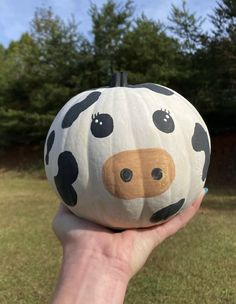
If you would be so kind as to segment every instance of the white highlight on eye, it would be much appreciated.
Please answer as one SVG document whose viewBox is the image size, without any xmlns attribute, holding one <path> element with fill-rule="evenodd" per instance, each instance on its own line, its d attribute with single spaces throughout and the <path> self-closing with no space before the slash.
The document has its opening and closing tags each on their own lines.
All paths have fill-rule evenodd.
<svg viewBox="0 0 236 304">
<path fill-rule="evenodd" d="M 97 119 L 95 119 L 95 123 L 98 123 L 100 121 Z"/>
<path fill-rule="evenodd" d="M 98 123 L 101 125 L 104 123 L 100 122 Z"/>
<path fill-rule="evenodd" d="M 170 118 L 170 116 L 168 115 L 166 115 L 166 118 Z"/>
<path fill-rule="evenodd" d="M 164 118 L 164 121 L 167 122 L 167 120 L 168 119 Z"/>
</svg>

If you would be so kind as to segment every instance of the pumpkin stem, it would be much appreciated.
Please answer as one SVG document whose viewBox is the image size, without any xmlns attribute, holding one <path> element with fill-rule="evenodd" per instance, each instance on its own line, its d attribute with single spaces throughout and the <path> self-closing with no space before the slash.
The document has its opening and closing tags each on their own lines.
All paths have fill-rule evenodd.
<svg viewBox="0 0 236 304">
<path fill-rule="evenodd" d="M 121 72 L 117 72 L 112 75 L 111 83 L 110 87 L 124 87 L 128 86 L 127 78 L 128 74 L 128 73 L 123 71 Z"/>
</svg>

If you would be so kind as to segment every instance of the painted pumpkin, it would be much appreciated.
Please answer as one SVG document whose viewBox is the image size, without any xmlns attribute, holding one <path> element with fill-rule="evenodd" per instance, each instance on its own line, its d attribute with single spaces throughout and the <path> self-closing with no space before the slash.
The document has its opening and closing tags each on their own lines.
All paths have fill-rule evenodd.
<svg viewBox="0 0 236 304">
<path fill-rule="evenodd" d="M 183 97 L 169 88 L 151 83 L 132 85 L 127 84 L 127 73 L 117 73 L 113 78 L 111 87 L 95 89 L 83 92 L 69 100 L 56 116 L 49 130 L 45 145 L 45 166 L 47 177 L 55 191 L 67 207 L 76 215 L 106 226 L 116 228 L 146 227 L 162 223 L 183 210 L 196 199 L 205 183 L 210 159 L 210 140 L 207 128 L 202 118 L 195 108 Z"/>
</svg>

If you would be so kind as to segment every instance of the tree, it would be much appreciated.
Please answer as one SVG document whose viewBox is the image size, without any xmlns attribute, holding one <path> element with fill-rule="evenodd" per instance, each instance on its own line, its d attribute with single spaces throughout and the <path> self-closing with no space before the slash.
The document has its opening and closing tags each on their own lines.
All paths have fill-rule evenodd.
<svg viewBox="0 0 236 304">
<path fill-rule="evenodd" d="M 214 10 L 214 14 L 210 16 L 212 22 L 214 26 L 213 33 L 216 38 L 224 38 L 228 37 L 231 41 L 236 42 L 236 1 L 234 0 L 220 0 L 222 1 L 217 1 L 217 6 Z"/>
<path fill-rule="evenodd" d="M 77 25 L 73 17 L 67 24 L 52 12 L 51 8 L 48 9 L 39 9 L 35 12 L 35 16 L 31 25 L 31 36 L 38 49 L 38 55 L 35 59 L 34 70 L 35 86 L 31 93 L 31 97 L 32 107 L 36 110 L 41 112 L 58 110 L 70 97 L 72 95 L 81 90 L 80 85 L 81 78 L 79 77 L 80 65 L 81 61 L 80 48 L 85 39 L 83 37 L 78 31 Z"/>
<path fill-rule="evenodd" d="M 79 68 L 82 61 L 80 53 L 80 46 L 83 40 L 77 30 L 76 24 L 73 20 L 66 24 L 58 17 L 54 15 L 51 9 L 38 9 L 36 13 L 31 25 L 31 32 L 23 34 L 19 41 L 12 42 L 8 48 L 0 51 L 0 61 L 3 57 L 0 75 L 0 93 L 2 104 L 0 110 L 1 132 L 1 142 L 13 145 L 17 143 L 29 143 L 35 140 L 39 142 L 44 140 L 48 126 L 54 115 L 69 98 L 79 91 L 80 80 L 81 74 L 78 73 Z"/>
<path fill-rule="evenodd" d="M 205 20 L 201 17 L 197 17 L 195 13 L 189 11 L 185 0 L 183 0 L 180 8 L 172 4 L 172 10 L 169 18 L 170 24 L 168 27 L 170 34 L 174 36 L 178 41 L 180 46 L 180 53 L 178 59 L 180 59 L 176 63 L 176 68 L 178 72 L 178 77 L 172 81 L 176 84 L 174 86 L 178 88 L 178 91 L 191 101 L 200 111 L 207 111 L 212 105 L 209 99 L 206 98 L 209 82 L 207 70 L 208 69 L 207 56 L 207 46 L 209 39 L 208 34 L 203 31 L 202 26 Z"/>
<path fill-rule="evenodd" d="M 206 34 L 203 33 L 202 26 L 205 20 L 204 18 L 200 17 L 196 17 L 196 13 L 190 13 L 186 5 L 186 1 L 184 0 L 182 2 L 182 7 L 180 8 L 172 4 L 172 9 L 170 17 L 168 18 L 171 23 L 169 27 L 170 31 L 179 39 L 183 53 L 194 53 L 197 49 L 201 47 L 202 43 L 204 43 L 207 37 Z"/>
<path fill-rule="evenodd" d="M 30 88 L 27 81 L 26 82 L 27 75 L 31 74 L 31 67 L 32 69 L 31 61 L 27 60 L 34 54 L 35 50 L 35 46 L 31 37 L 28 33 L 24 33 L 18 41 L 11 42 L 8 48 L 4 52 L 4 56 L 3 61 L 1 67 L 1 76 L 2 80 L 1 85 L 1 93 L 3 100 L 4 98 L 3 104 L 6 108 L 25 109 L 30 107 L 29 92 Z"/>
<path fill-rule="evenodd" d="M 219 109 L 226 111 L 236 111 L 236 2 L 233 0 L 222 0 L 217 2 L 217 5 L 211 18 L 212 22 L 214 26 L 213 31 L 213 36 L 209 44 L 209 57 L 214 68 L 211 75 L 212 85 L 212 95 L 219 101 L 218 105 Z"/>
<path fill-rule="evenodd" d="M 129 31 L 132 21 L 132 16 L 134 11 L 133 4 L 133 0 L 128 0 L 123 6 L 117 3 L 113 0 L 109 0 L 102 6 L 100 10 L 95 3 L 91 5 L 89 13 L 91 17 L 92 21 L 92 30 L 93 38 L 92 45 L 94 60 L 94 70 L 93 72 L 96 78 L 96 85 L 99 86 L 106 84 L 111 75 L 117 69 L 117 65 L 115 59 L 118 51 L 123 42 L 124 37 L 127 31 Z"/>
<path fill-rule="evenodd" d="M 7 81 L 6 83 L 6 78 L 5 80 L 3 69 L 4 71 L 5 55 L 5 48 L 0 43 L 0 68 L 1 66 L 0 75 L 0 105 L 1 107 L 4 103 L 5 102 L 4 97 L 5 88 Z"/>
<path fill-rule="evenodd" d="M 158 82 L 168 86 L 171 77 L 176 77 L 175 62 L 178 46 L 177 42 L 173 39 L 167 36 L 164 30 L 164 26 L 160 23 L 147 18 L 143 13 L 142 16 L 135 19 L 131 30 L 125 33 L 123 43 L 118 52 L 116 60 L 120 69 L 126 70 L 130 72 L 130 81 L 134 83 L 138 83 L 150 81 L 151 82 Z"/>
</svg>

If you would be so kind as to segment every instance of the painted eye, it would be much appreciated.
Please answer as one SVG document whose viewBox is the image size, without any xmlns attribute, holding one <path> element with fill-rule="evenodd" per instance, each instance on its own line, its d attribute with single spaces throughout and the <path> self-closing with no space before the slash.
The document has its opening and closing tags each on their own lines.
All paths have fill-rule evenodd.
<svg viewBox="0 0 236 304">
<path fill-rule="evenodd" d="M 154 180 L 158 180 L 162 179 L 163 175 L 163 173 L 161 169 L 159 168 L 154 168 L 151 173 L 152 176 Z"/>
<path fill-rule="evenodd" d="M 173 120 L 169 112 L 165 111 L 167 110 L 158 110 L 153 113 L 153 121 L 156 127 L 161 131 L 165 133 L 171 133 L 174 131 L 175 127 L 174 121 Z"/>
<path fill-rule="evenodd" d="M 98 138 L 103 138 L 109 136 L 113 131 L 114 126 L 113 125 L 113 118 L 108 114 L 104 113 L 100 114 L 98 113 L 94 115 L 92 115 L 92 119 L 91 126 L 90 128 L 93 135 Z"/>
</svg>

